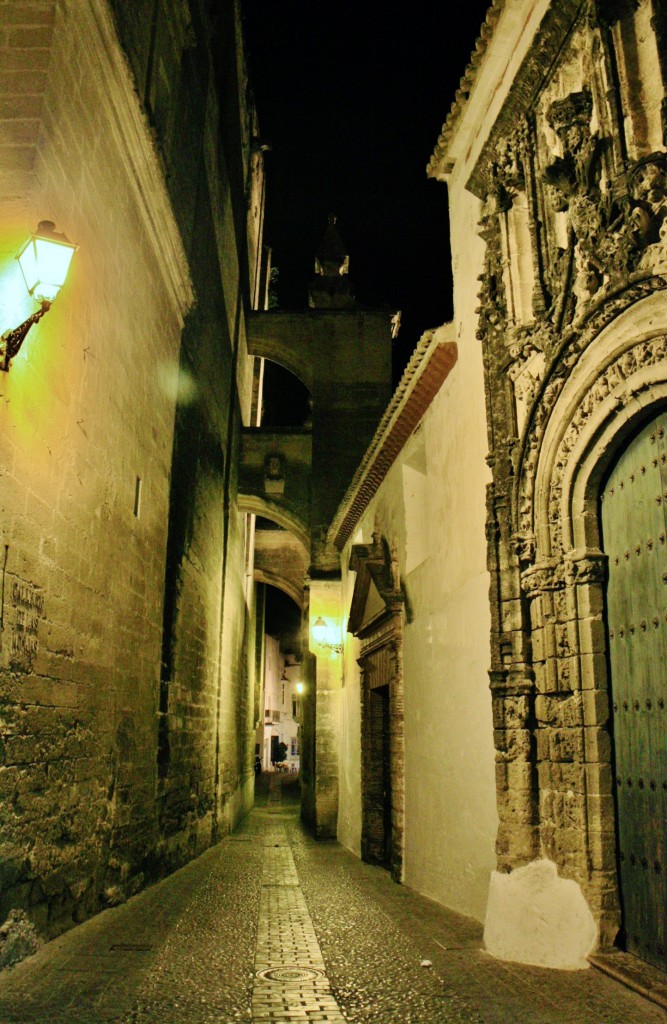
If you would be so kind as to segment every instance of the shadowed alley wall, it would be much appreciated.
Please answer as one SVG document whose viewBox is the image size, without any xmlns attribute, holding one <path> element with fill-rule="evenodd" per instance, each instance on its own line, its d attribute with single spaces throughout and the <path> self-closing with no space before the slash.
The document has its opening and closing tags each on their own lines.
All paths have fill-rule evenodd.
<svg viewBox="0 0 667 1024">
<path fill-rule="evenodd" d="M 0 15 L 4 99 L 2 113 L 3 170 L 0 176 L 0 329 L 12 328 L 34 310 L 13 257 L 38 220 L 49 218 L 80 246 L 64 290 L 0 381 L 0 568 L 2 575 L 0 802 L 0 921 L 12 911 L 12 927 L 44 938 L 139 889 L 145 881 L 183 862 L 231 827 L 251 804 L 254 664 L 253 591 L 246 581 L 246 517 L 235 510 L 235 456 L 241 421 L 250 419 L 253 361 L 246 354 L 243 307 L 252 303 L 261 244 L 263 185 L 257 130 L 246 81 L 236 4 L 180 4 L 96 0 L 26 3 L 3 3 Z"/>
</svg>

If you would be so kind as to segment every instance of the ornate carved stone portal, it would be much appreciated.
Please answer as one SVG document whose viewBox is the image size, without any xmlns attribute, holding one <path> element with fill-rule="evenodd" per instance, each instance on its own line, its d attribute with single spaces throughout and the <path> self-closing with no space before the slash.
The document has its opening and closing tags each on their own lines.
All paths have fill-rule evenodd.
<svg viewBox="0 0 667 1024">
<path fill-rule="evenodd" d="M 602 947 L 613 942 L 622 924 L 621 906 L 632 902 L 626 870 L 619 884 L 618 795 L 610 704 L 616 683 L 608 678 L 607 561 L 600 529 L 600 499 L 607 473 L 633 436 L 667 404 L 667 157 L 624 76 L 640 4 L 562 2 L 549 10 L 467 186 L 483 201 L 480 233 L 487 246 L 480 290 L 478 336 L 484 350 L 491 482 L 487 502 L 488 563 L 491 575 L 493 698 L 500 824 L 497 847 L 501 872 L 546 856 L 564 876 L 579 883 L 597 920 Z M 664 935 L 639 936 L 633 948 L 653 961 L 664 960 Z M 664 833 L 664 811 L 656 810 L 652 827 Z M 654 537 L 656 559 L 666 555 Z"/>
</svg>

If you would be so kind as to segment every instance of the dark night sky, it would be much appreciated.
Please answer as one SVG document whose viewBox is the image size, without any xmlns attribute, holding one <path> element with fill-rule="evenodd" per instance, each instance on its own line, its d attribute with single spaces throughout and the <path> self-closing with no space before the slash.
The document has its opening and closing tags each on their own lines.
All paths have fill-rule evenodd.
<svg viewBox="0 0 667 1024">
<path fill-rule="evenodd" d="M 266 159 L 267 183 L 266 244 L 273 248 L 273 264 L 279 268 L 278 297 L 280 309 L 299 309 L 307 306 L 307 285 L 313 275 L 314 255 L 325 230 L 329 212 L 337 213 L 339 230 L 351 253 L 350 274 L 361 304 L 402 310 L 402 329 L 394 347 L 394 377 L 398 377 L 422 332 L 447 320 L 452 312 L 446 187 L 426 178 L 425 170 L 485 16 L 489 0 L 423 0 L 391 7 L 375 0 L 324 2 L 317 0 L 242 0 L 248 57 L 263 139 L 273 147 Z M 294 424 L 295 407 L 305 416 L 306 400 L 275 366 L 266 370 L 274 376 L 265 391 L 265 424 Z M 299 627 L 299 610 L 280 592 L 270 588 L 267 597 L 267 630 L 276 635 Z"/>
<path fill-rule="evenodd" d="M 338 215 L 338 227 L 351 255 L 350 272 L 359 302 L 368 306 L 386 306 L 403 311 L 401 334 L 395 345 L 395 371 L 400 372 L 422 332 L 451 317 L 451 286 L 446 187 L 426 178 L 425 168 L 482 24 L 489 0 L 468 0 L 467 4 L 428 0 L 391 7 L 373 0 L 322 2 L 318 0 L 242 0 L 248 55 L 263 139 L 273 146 L 267 157 L 267 210 L 264 241 L 273 248 L 273 264 L 279 268 L 278 298 L 281 309 L 299 309 L 307 305 L 306 287 L 313 274 L 314 255 L 331 211 Z"/>
</svg>

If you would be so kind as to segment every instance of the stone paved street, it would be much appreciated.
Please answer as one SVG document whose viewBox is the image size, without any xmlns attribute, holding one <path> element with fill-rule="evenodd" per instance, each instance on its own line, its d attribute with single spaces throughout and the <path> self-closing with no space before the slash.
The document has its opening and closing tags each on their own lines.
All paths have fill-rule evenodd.
<svg viewBox="0 0 667 1024">
<path fill-rule="evenodd" d="M 363 864 L 335 843 L 318 844 L 305 835 L 299 823 L 294 779 L 283 779 L 262 795 L 254 812 L 235 834 L 170 878 L 53 941 L 33 957 L 2 974 L 0 982 L 0 1024 L 233 1024 L 238 1021 L 278 1024 L 299 1021 L 378 1024 L 665 1024 L 665 1011 L 594 969 L 570 974 L 495 962 L 481 948 L 481 926 L 392 883 L 387 873 Z"/>
</svg>

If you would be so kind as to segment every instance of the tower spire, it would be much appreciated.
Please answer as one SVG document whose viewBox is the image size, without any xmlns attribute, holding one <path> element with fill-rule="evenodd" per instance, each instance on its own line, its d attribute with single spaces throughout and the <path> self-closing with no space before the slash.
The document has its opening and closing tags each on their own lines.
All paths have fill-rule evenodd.
<svg viewBox="0 0 667 1024">
<path fill-rule="evenodd" d="M 337 221 L 336 214 L 330 213 L 328 219 L 328 226 L 317 250 L 315 258 L 315 277 L 309 285 L 309 305 L 313 308 L 350 308 L 356 306 L 352 283 L 348 275 L 349 267 L 349 254 L 336 225 Z"/>
</svg>

